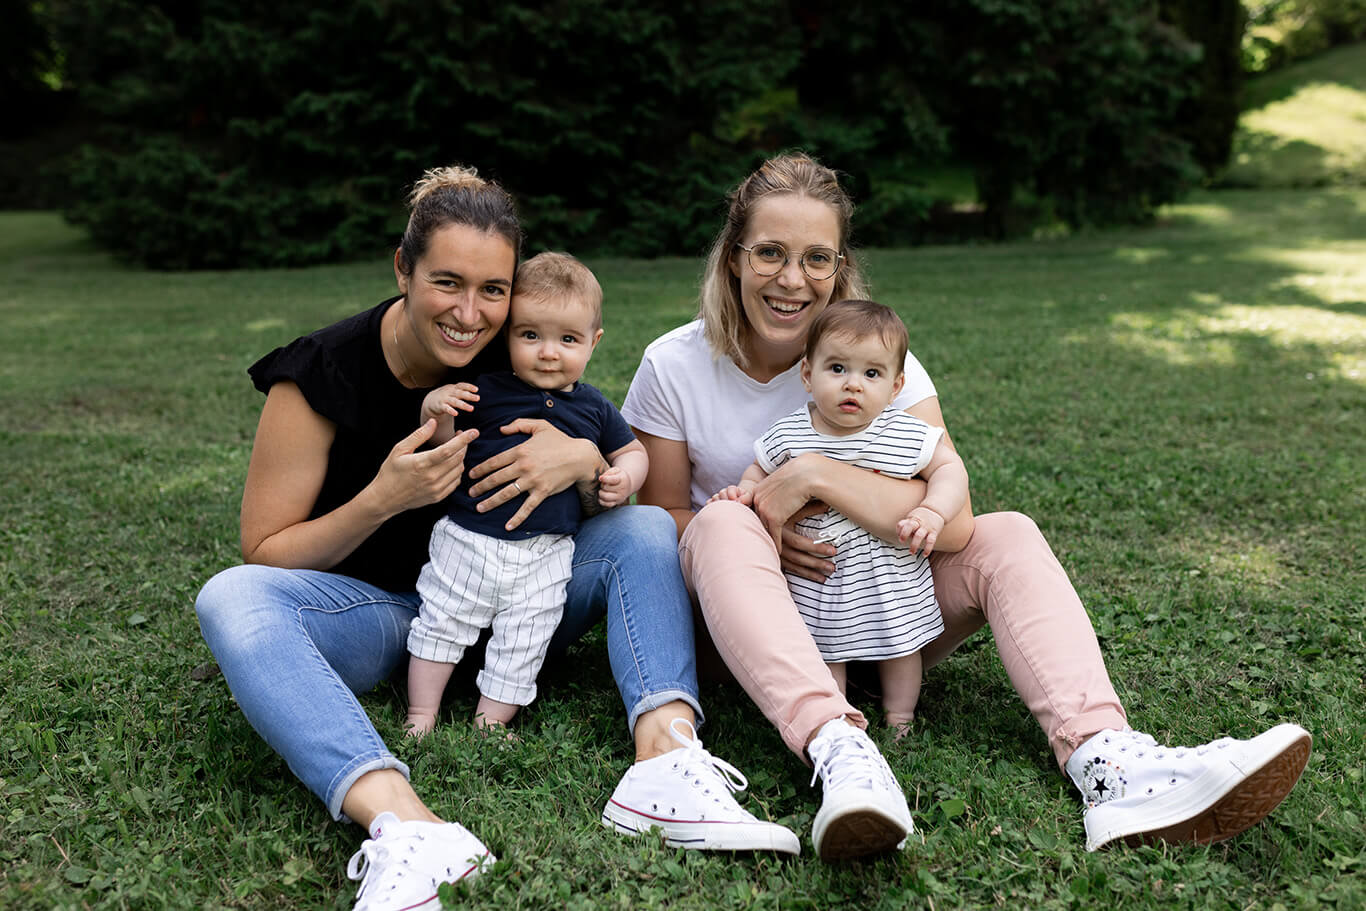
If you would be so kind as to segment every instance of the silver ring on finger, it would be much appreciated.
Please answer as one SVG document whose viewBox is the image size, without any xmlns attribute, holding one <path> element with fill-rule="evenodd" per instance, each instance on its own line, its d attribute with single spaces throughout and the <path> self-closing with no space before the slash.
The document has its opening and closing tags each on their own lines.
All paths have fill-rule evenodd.
<svg viewBox="0 0 1366 911">
<path fill-rule="evenodd" d="M 523 492 L 517 479 L 512 482 L 519 494 Z"/>
</svg>

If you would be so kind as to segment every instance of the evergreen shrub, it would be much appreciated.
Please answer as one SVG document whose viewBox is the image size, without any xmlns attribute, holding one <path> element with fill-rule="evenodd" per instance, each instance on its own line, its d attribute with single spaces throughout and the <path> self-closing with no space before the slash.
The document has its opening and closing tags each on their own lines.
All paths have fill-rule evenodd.
<svg viewBox="0 0 1366 911">
<path fill-rule="evenodd" d="M 402 191 L 428 166 L 462 161 L 501 181 L 520 200 L 531 245 L 634 256 L 701 253 L 719 224 L 725 191 L 764 157 L 782 149 L 803 148 L 842 170 L 861 208 L 859 244 L 894 244 L 918 240 L 935 201 L 918 175 L 945 162 L 968 162 L 998 227 L 1021 189 L 1040 195 L 1074 225 L 1142 217 L 1178 192 L 1193 173 L 1190 145 L 1178 129 L 1175 112 L 1193 92 L 1198 47 L 1160 19 L 1147 0 L 929 0 L 897 10 L 816 0 L 686 0 L 628 5 L 599 0 L 529 4 L 488 0 L 344 0 L 332 6 L 294 0 L 53 0 L 45 6 L 68 72 L 100 134 L 71 164 L 66 214 L 119 254 L 163 269 L 287 265 L 374 255 L 395 244 L 402 227 Z"/>
</svg>

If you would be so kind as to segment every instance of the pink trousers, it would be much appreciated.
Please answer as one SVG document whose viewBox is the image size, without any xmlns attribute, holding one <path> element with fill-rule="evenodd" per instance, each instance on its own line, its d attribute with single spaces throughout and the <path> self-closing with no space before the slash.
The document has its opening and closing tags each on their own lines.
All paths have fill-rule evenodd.
<svg viewBox="0 0 1366 911">
<path fill-rule="evenodd" d="M 1091 623 L 1069 579 L 1033 520 L 1019 513 L 995 513 L 976 517 L 974 534 L 964 551 L 934 554 L 930 557 L 936 593 L 946 624 L 945 632 L 921 652 L 928 671 L 984 624 L 989 624 L 1010 681 L 1045 732 L 1061 767 L 1079 744 L 1098 730 L 1125 727 L 1127 717 L 1110 681 Z M 805 761 L 805 746 L 819 726 L 840 715 L 864 726 L 867 719 L 842 696 L 790 597 L 774 543 L 750 508 L 726 500 L 704 506 L 685 530 L 678 547 L 684 575 L 699 604 L 713 642 L 729 670 L 779 732 L 790 749 Z"/>
</svg>

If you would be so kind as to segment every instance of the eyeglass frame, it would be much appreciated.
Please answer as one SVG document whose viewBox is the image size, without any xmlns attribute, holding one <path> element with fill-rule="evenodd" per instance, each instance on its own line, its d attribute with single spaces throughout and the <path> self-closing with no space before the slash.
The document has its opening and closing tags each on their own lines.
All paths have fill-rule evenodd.
<svg viewBox="0 0 1366 911">
<path fill-rule="evenodd" d="M 752 271 L 757 275 L 761 277 L 769 278 L 778 274 L 784 269 L 794 253 L 790 251 L 781 243 L 773 241 L 758 241 L 748 247 L 737 241 L 734 245 L 746 252 L 746 261 Z M 784 254 L 783 262 L 774 271 L 767 273 L 762 272 L 754 266 L 752 259 L 752 250 L 759 245 L 768 245 L 776 247 L 782 250 Z M 809 272 L 805 264 L 806 255 L 813 250 L 834 250 L 821 244 L 807 248 L 798 255 L 798 264 L 803 274 L 813 281 L 824 281 L 832 279 L 838 274 L 846 258 L 844 253 L 835 251 L 835 266 L 830 275 L 818 278 Z"/>
</svg>

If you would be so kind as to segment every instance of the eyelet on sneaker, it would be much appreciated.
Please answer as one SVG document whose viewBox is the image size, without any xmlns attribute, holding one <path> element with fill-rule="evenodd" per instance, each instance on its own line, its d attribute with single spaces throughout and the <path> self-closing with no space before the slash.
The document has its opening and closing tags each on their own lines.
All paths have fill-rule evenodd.
<svg viewBox="0 0 1366 911">
<path fill-rule="evenodd" d="M 657 803 L 653 803 L 655 804 L 652 804 L 652 810 L 656 812 L 658 811 L 659 807 Z"/>
</svg>

